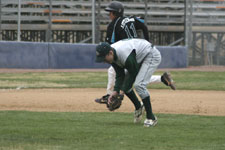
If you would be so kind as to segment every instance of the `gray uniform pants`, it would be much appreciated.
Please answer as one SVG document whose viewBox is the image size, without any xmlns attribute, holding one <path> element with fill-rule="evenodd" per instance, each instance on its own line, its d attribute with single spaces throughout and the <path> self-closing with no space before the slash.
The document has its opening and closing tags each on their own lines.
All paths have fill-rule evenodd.
<svg viewBox="0 0 225 150">
<path fill-rule="evenodd" d="M 159 51 L 154 47 L 152 48 L 151 46 L 151 52 L 147 55 L 143 61 L 143 62 L 138 74 L 137 75 L 134 83 L 134 87 L 136 91 L 141 98 L 142 99 L 146 98 L 146 97 L 150 96 L 148 91 L 146 87 L 149 82 L 151 77 L 159 65 L 161 61 L 161 55 Z"/>
</svg>

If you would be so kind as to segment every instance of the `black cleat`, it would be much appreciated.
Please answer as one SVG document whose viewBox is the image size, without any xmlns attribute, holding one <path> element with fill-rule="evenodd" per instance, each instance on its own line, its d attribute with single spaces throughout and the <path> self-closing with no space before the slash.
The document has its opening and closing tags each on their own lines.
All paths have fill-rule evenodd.
<svg viewBox="0 0 225 150">
<path fill-rule="evenodd" d="M 169 72 L 165 72 L 162 76 L 162 78 L 161 78 L 163 83 L 168 86 L 170 86 L 171 89 L 176 90 L 176 86 L 175 86 L 173 81 Z"/>
<path fill-rule="evenodd" d="M 100 98 L 95 99 L 95 102 L 101 104 L 107 104 L 108 103 L 108 99 L 110 95 L 108 94 L 106 95 L 105 95 Z"/>
</svg>

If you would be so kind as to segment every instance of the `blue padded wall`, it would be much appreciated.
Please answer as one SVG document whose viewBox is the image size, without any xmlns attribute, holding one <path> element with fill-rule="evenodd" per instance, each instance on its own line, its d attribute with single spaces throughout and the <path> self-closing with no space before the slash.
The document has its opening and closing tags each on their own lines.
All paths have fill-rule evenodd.
<svg viewBox="0 0 225 150">
<path fill-rule="evenodd" d="M 162 60 L 160 66 L 159 64 L 159 68 L 184 68 L 188 66 L 187 61 L 187 48 L 182 46 L 156 46 L 159 51 L 161 52 Z"/>
<path fill-rule="evenodd" d="M 16 68 L 39 69 L 48 69 L 46 68 L 55 69 L 82 68 L 107 68 L 110 66 L 107 64 L 99 63 L 95 63 L 95 49 L 96 45 L 92 44 L 76 44 L 54 43 L 48 43 L 26 42 L 10 42 L 0 41 L 0 68 Z M 157 46 L 157 47 L 161 53 L 162 57 L 162 61 L 159 68 L 182 68 L 187 67 L 187 49 L 181 46 L 167 47 L 161 46 Z"/>
<path fill-rule="evenodd" d="M 95 62 L 95 49 L 96 45 L 88 44 L 67 44 L 55 43 L 51 43 L 50 45 L 49 43 L 50 59 L 50 68 L 61 68 L 59 69 L 66 68 L 105 68 L 109 66 L 108 64 L 96 63 Z"/>
<path fill-rule="evenodd" d="M 0 44 L 0 68 L 43 68 L 48 68 L 48 44 L 46 43 L 41 43 L 21 42 L 8 42 L 1 41 Z"/>
</svg>

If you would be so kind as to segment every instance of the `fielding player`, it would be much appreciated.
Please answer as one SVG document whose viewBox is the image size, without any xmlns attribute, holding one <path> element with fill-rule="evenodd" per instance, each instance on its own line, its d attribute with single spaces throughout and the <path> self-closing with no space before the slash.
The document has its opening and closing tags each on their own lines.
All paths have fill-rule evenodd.
<svg viewBox="0 0 225 150">
<path fill-rule="evenodd" d="M 108 99 L 109 103 L 113 96 L 117 96 L 119 94 L 123 95 L 124 93 L 131 100 L 135 107 L 134 118 L 134 123 L 137 123 L 141 121 L 142 115 L 145 108 L 146 112 L 146 118 L 144 122 L 145 127 L 155 126 L 157 123 L 157 117 L 153 114 L 150 99 L 150 95 L 146 87 L 151 77 L 159 65 L 161 61 L 161 55 L 159 51 L 152 44 L 147 41 L 143 39 L 125 39 L 127 40 L 122 40 L 115 43 L 110 46 L 108 43 L 100 43 L 96 48 L 96 62 L 104 62 L 108 63 L 112 65 L 116 72 L 116 79 L 114 89 Z M 133 86 L 142 100 L 143 104 L 139 101 L 134 91 L 133 90 Z M 125 75 L 125 68 L 128 71 Z"/>
</svg>

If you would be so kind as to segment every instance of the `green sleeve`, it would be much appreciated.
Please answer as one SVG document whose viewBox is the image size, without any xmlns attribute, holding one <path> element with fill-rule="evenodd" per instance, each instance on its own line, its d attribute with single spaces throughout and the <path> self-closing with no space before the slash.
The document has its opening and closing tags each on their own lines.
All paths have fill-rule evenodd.
<svg viewBox="0 0 225 150">
<path fill-rule="evenodd" d="M 125 63 L 125 67 L 129 73 L 129 77 L 128 75 L 127 78 L 125 78 L 124 84 L 121 90 L 122 90 L 126 93 L 131 89 L 138 73 L 140 66 L 137 62 L 136 57 L 136 53 L 134 49 L 131 54 L 128 57 Z"/>
<path fill-rule="evenodd" d="M 115 64 L 112 64 L 113 67 L 116 73 L 116 79 L 114 89 L 114 91 L 117 91 L 119 93 L 122 87 L 124 81 L 125 75 L 124 68 L 122 68 Z"/>
</svg>

